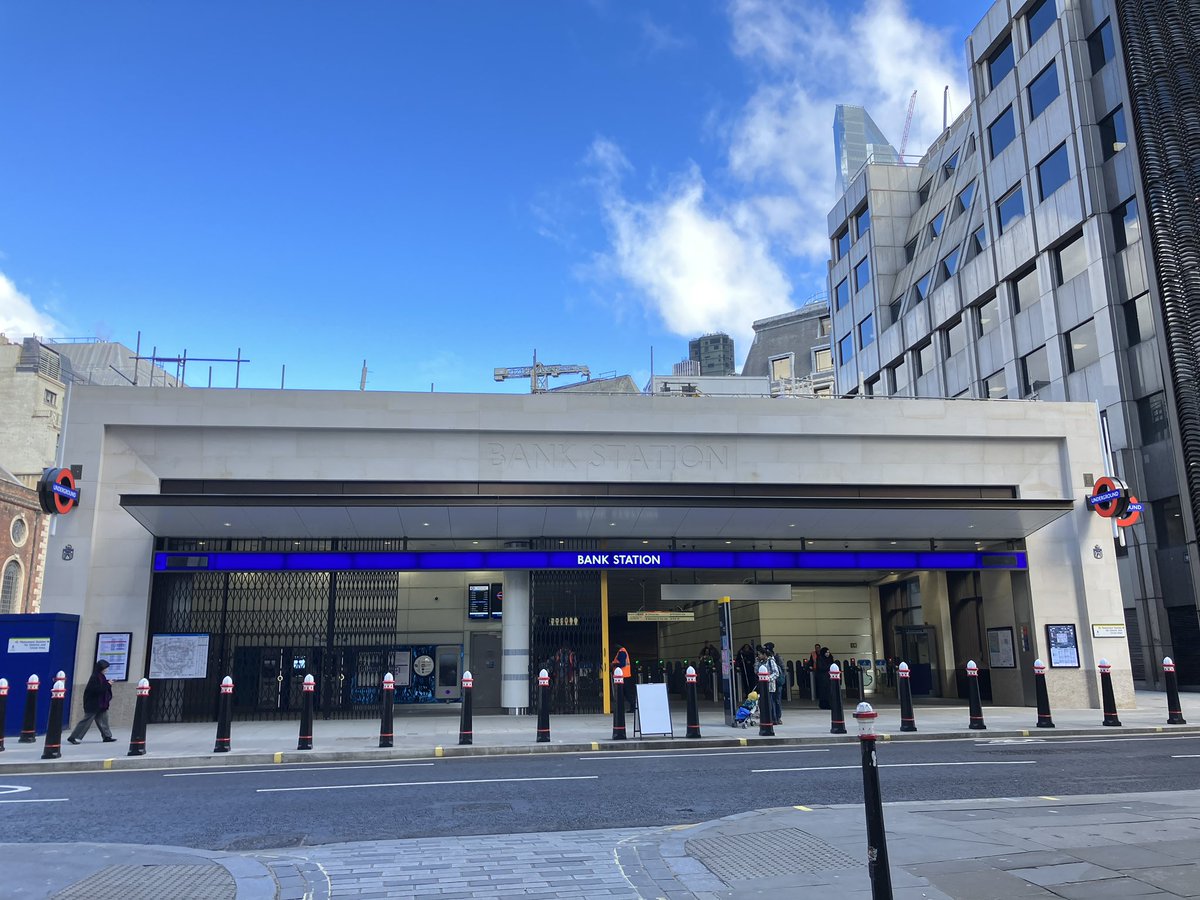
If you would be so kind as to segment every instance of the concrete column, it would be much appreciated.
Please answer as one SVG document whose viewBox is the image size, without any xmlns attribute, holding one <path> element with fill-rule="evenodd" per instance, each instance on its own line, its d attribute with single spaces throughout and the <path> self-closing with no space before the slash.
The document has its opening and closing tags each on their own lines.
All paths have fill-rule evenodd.
<svg viewBox="0 0 1200 900">
<path fill-rule="evenodd" d="M 529 669 L 531 623 L 530 618 L 530 572 L 524 571 L 507 571 L 504 576 L 504 603 L 502 624 L 501 705 L 511 714 L 522 714 L 527 711 L 530 696 Z"/>
</svg>

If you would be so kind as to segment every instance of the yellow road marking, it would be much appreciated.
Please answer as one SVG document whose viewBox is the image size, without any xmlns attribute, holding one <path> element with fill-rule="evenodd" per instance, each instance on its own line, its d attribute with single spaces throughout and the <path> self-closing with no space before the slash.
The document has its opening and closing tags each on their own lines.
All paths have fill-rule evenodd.
<svg viewBox="0 0 1200 900">
<path fill-rule="evenodd" d="M 800 805 L 796 805 L 792 808 L 803 811 L 812 811 L 812 809 L 806 806 Z"/>
<path fill-rule="evenodd" d="M 444 751 L 440 745 L 435 748 L 435 757 L 443 757 Z"/>
<path fill-rule="evenodd" d="M 591 749 L 594 751 L 598 751 L 600 748 L 599 742 L 592 741 L 591 744 Z"/>
<path fill-rule="evenodd" d="M 741 746 L 748 746 L 748 739 L 746 738 L 741 738 L 740 737 L 739 742 Z"/>
<path fill-rule="evenodd" d="M 283 759 L 283 752 L 275 752 L 274 757 L 274 762 L 277 764 L 282 763 Z"/>
<path fill-rule="evenodd" d="M 110 770 L 114 761 L 113 759 L 107 759 L 103 761 L 103 768 L 106 770 Z"/>
<path fill-rule="evenodd" d="M 1051 801 L 1058 801 L 1061 799 L 1056 797 L 1050 796 L 1040 796 L 1039 799 Z"/>
</svg>

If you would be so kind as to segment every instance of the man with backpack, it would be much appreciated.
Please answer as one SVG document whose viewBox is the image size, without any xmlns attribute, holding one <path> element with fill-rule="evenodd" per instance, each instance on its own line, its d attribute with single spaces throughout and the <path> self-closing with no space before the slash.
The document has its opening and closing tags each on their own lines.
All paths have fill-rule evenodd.
<svg viewBox="0 0 1200 900">
<path fill-rule="evenodd" d="M 763 645 L 766 652 L 768 669 L 772 676 L 772 682 L 774 688 L 770 696 L 772 717 L 774 724 L 781 724 L 782 696 L 787 684 L 786 669 L 782 659 L 775 651 L 775 645 L 770 642 Z"/>
</svg>

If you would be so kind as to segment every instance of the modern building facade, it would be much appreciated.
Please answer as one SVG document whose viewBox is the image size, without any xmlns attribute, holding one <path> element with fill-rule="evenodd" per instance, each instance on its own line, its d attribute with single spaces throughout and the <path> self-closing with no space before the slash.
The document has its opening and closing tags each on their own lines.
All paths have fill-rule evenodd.
<svg viewBox="0 0 1200 900">
<path fill-rule="evenodd" d="M 827 298 L 823 293 L 794 311 L 753 322 L 755 335 L 741 373 L 743 377 L 768 377 L 771 396 L 833 396 L 834 372 L 831 347 L 832 319 Z"/>
<path fill-rule="evenodd" d="M 843 193 L 854 178 L 869 161 L 886 164 L 899 162 L 899 154 L 862 106 L 838 104 L 835 110 L 833 131 L 836 166 L 835 180 L 838 193 Z"/>
<path fill-rule="evenodd" d="M 1112 660 L 1121 703 L 1134 700 L 1125 643 L 1105 636 L 1122 608 L 1113 555 L 1092 550 L 1109 540 L 1105 523 L 1086 508 L 1087 486 L 1104 464 L 1090 404 L 827 400 L 802 414 L 780 399 L 562 393 L 514 395 L 76 388 L 64 437 L 66 459 L 82 467 L 83 503 L 58 521 L 50 542 L 43 610 L 80 615 L 77 672 L 88 672 L 101 639 L 128 635 L 130 677 L 149 676 L 154 721 L 211 720 L 221 677 L 233 675 L 237 715 L 250 718 L 294 716 L 305 674 L 315 675 L 322 715 L 377 717 L 383 671 L 394 672 L 399 703 L 454 701 L 463 667 L 473 671 L 475 709 L 527 709 L 538 670 L 552 672 L 556 712 L 605 709 L 608 665 L 618 644 L 639 660 L 689 660 L 707 640 L 718 644 L 717 598 L 733 597 L 733 633 L 725 650 L 770 639 L 787 659 L 802 659 L 817 640 L 843 658 L 910 660 L 922 673 L 920 693 L 954 697 L 967 659 L 981 663 L 996 703 L 1033 704 L 1032 659 L 1050 658 L 1052 700 L 1070 706 L 1098 706 L 1096 659 Z M 132 691 L 120 690 L 114 715 L 128 718 Z M 741 595 L 770 589 L 773 601 Z"/>
<path fill-rule="evenodd" d="M 734 342 L 732 337 L 723 333 L 710 333 L 689 341 L 689 359 L 699 363 L 699 375 L 707 375 L 722 376 L 735 374 Z"/>
<path fill-rule="evenodd" d="M 1200 190 L 1200 129 L 1194 94 L 1199 3 L 1090 0 L 1074 4 L 1001 0 L 993 5 L 967 41 L 972 103 L 928 149 L 918 166 L 867 164 L 830 213 L 832 340 L 837 389 L 843 395 L 1090 401 L 1100 413 L 1107 450 L 1106 473 L 1121 478 L 1146 507 L 1139 522 L 1111 533 L 1108 548 L 1116 556 L 1136 680 L 1157 684 L 1161 657 L 1174 656 L 1183 683 L 1200 684 L 1196 525 L 1200 480 L 1200 401 L 1195 362 L 1200 344 L 1200 291 L 1195 238 Z"/>
</svg>

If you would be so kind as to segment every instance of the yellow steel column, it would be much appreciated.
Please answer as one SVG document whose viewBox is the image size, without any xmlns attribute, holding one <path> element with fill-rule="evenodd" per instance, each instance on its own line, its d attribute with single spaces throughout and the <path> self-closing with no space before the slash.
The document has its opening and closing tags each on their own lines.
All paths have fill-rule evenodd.
<svg viewBox="0 0 1200 900">
<path fill-rule="evenodd" d="M 605 715 L 612 715 L 611 698 L 611 682 L 612 676 L 610 642 L 608 604 L 608 583 L 607 570 L 601 570 L 600 587 L 602 643 L 602 656 L 600 669 L 601 679 L 603 686 L 603 711 Z"/>
</svg>

